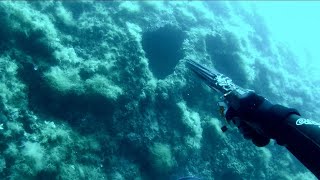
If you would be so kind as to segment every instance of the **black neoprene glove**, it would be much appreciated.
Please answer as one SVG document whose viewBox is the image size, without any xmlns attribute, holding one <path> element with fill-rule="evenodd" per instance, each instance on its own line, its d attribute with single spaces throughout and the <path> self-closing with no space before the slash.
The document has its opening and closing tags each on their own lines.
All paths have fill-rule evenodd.
<svg viewBox="0 0 320 180">
<path fill-rule="evenodd" d="M 239 100 L 239 106 L 237 110 L 232 107 L 229 108 L 226 114 L 226 120 L 232 120 L 246 139 L 251 139 L 256 146 L 261 147 L 267 145 L 270 141 L 270 139 L 275 139 L 281 145 L 281 135 L 283 131 L 284 126 L 283 125 L 288 116 L 293 114 L 300 115 L 295 109 L 288 108 L 280 105 L 275 105 L 271 103 L 266 99 L 260 96 L 253 92 L 251 92 Z"/>
</svg>

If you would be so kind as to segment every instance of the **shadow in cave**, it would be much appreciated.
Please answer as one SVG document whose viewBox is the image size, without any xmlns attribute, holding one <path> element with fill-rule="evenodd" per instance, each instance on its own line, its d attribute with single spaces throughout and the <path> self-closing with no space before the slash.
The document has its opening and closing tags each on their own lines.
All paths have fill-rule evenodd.
<svg viewBox="0 0 320 180">
<path fill-rule="evenodd" d="M 162 79 L 173 72 L 175 67 L 179 60 L 183 58 L 183 54 L 181 50 L 182 44 L 185 37 L 185 33 L 178 29 L 172 26 L 167 25 L 158 29 L 154 31 L 144 33 L 142 39 L 142 44 L 143 48 L 146 53 L 146 56 L 149 60 L 149 67 L 153 73 L 156 78 Z"/>
<path fill-rule="evenodd" d="M 247 81 L 247 79 L 245 71 L 243 68 L 242 60 L 239 54 L 240 50 L 239 44 L 236 38 L 230 33 L 225 33 L 224 36 L 217 35 L 215 36 L 207 36 L 205 40 L 208 54 L 210 55 L 212 59 L 216 69 L 220 72 L 231 78 L 236 84 L 241 85 L 245 84 Z"/>
</svg>

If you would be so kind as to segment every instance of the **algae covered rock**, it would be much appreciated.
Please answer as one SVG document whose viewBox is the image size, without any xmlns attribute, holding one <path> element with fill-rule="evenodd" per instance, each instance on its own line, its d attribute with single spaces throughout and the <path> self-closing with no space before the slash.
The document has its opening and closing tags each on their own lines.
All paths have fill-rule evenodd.
<svg viewBox="0 0 320 180">
<path fill-rule="evenodd" d="M 151 165 L 157 173 L 164 174 L 169 172 L 173 170 L 173 169 L 176 165 L 176 162 L 171 149 L 169 145 L 168 144 L 158 143 L 153 143 L 149 148 L 149 153 L 150 163 Z"/>
</svg>

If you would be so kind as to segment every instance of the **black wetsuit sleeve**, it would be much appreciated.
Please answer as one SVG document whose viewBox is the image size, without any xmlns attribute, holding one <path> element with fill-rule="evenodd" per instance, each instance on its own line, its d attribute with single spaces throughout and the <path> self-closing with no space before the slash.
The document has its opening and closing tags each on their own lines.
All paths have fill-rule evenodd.
<svg viewBox="0 0 320 180">
<path fill-rule="evenodd" d="M 256 115 L 260 114 L 260 124 L 264 132 L 271 138 L 276 140 L 278 144 L 284 146 L 303 164 L 320 180 L 320 123 L 309 119 L 302 118 L 297 110 L 279 105 L 272 105 L 269 101 L 265 100 L 258 109 Z"/>
<path fill-rule="evenodd" d="M 320 180 L 320 123 L 307 119 L 302 118 L 297 115 L 290 115 L 285 122 L 285 126 L 282 133 L 281 144 L 283 145 L 299 160 Z"/>
<path fill-rule="evenodd" d="M 254 93 L 252 93 L 239 100 L 240 108 L 237 109 L 232 107 L 227 110 L 226 119 L 228 120 L 238 117 L 257 132 L 258 136 L 252 137 L 253 142 L 258 146 L 263 146 L 269 143 L 268 139 L 275 139 L 278 144 L 284 146 L 299 160 L 320 180 L 320 123 L 308 119 L 302 118 L 297 110 L 280 105 L 274 105 L 266 99 Z"/>
</svg>

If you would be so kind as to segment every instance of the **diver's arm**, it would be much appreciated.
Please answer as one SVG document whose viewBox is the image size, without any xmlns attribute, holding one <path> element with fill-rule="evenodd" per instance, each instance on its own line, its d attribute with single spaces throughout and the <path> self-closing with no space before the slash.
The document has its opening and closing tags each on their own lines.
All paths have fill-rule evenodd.
<svg viewBox="0 0 320 180">
<path fill-rule="evenodd" d="M 187 60 L 190 69 L 204 82 L 211 88 L 216 91 L 223 94 L 225 104 L 219 105 L 221 111 L 225 116 L 228 122 L 234 122 L 246 139 L 251 139 L 255 145 L 261 147 L 267 145 L 271 139 L 275 139 L 279 145 L 283 145 L 320 179 L 320 125 L 313 121 L 301 118 L 299 113 L 297 110 L 278 105 L 274 105 L 266 99 L 252 91 L 240 87 L 234 84 L 231 79 L 218 72 L 215 70 L 211 70 L 192 60 Z M 227 111 L 224 110 L 227 106 Z M 225 131 L 225 128 L 221 130 Z"/>
<path fill-rule="evenodd" d="M 320 179 L 320 123 L 308 119 L 302 118 L 297 110 L 279 105 L 275 105 L 271 103 L 266 99 L 254 93 L 251 93 L 247 96 L 246 96 L 240 100 L 240 108 L 235 111 L 232 107 L 227 111 L 226 116 L 227 119 L 232 119 L 244 135 L 247 134 L 247 139 L 251 139 L 255 145 L 259 146 L 259 147 L 267 145 L 270 139 L 274 139 L 280 145 L 284 146 L 313 173 L 316 177 Z"/>
<path fill-rule="evenodd" d="M 285 122 L 286 126 L 284 132 L 280 132 L 282 135 L 282 142 L 285 147 L 299 160 L 318 178 L 320 178 L 320 125 L 313 121 L 306 119 L 300 117 L 296 115 L 290 115 Z"/>
</svg>

